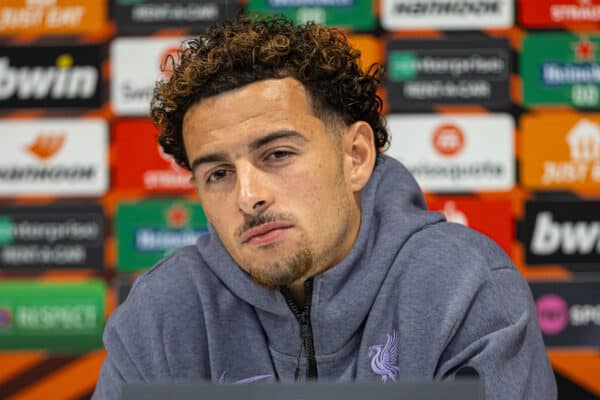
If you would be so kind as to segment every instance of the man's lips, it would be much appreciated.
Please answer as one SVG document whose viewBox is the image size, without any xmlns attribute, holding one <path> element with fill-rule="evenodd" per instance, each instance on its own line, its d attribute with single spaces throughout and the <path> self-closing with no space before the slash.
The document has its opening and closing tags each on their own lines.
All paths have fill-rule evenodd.
<svg viewBox="0 0 600 400">
<path fill-rule="evenodd" d="M 268 222 L 245 231 L 241 236 L 242 243 L 246 244 L 246 243 L 258 245 L 262 245 L 270 243 L 277 239 L 288 229 L 292 227 L 292 224 L 285 222 Z"/>
</svg>

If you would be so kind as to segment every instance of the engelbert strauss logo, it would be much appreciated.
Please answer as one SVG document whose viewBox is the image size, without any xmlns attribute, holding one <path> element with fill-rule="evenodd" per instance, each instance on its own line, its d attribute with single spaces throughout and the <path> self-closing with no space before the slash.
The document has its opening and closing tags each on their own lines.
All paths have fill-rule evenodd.
<svg viewBox="0 0 600 400">
<path fill-rule="evenodd" d="M 399 375 L 398 358 L 398 348 L 399 344 L 397 332 L 394 329 L 391 334 L 386 334 L 386 343 L 382 345 L 382 344 L 373 345 L 369 347 L 369 357 L 371 357 L 371 370 L 377 375 L 379 375 L 384 383 L 389 379 L 395 382 Z"/>
</svg>

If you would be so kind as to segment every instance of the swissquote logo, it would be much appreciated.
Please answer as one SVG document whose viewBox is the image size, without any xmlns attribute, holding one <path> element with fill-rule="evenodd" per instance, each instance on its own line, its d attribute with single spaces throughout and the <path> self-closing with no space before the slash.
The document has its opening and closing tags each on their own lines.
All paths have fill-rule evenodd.
<svg viewBox="0 0 600 400">
<path fill-rule="evenodd" d="M 463 150 L 465 142 L 464 135 L 461 129 L 454 124 L 442 124 L 434 130 L 432 137 L 432 144 L 436 151 L 443 156 L 454 156 Z"/>
<path fill-rule="evenodd" d="M 96 107 L 100 105 L 100 51 L 98 46 L 68 46 L 66 47 L 48 47 L 4 48 L 0 49 L 0 107 L 5 108 L 36 107 Z"/>
<path fill-rule="evenodd" d="M 579 202 L 530 202 L 526 204 L 525 219 L 526 262 L 530 264 L 545 264 L 564 263 L 568 264 L 585 263 L 600 263 L 600 201 L 581 201 Z"/>
<path fill-rule="evenodd" d="M 526 26 L 535 27 L 559 27 L 565 24 L 584 23 L 595 23 L 600 22 L 600 2 L 597 0 L 539 0 L 535 1 L 520 1 L 520 22 Z"/>
<path fill-rule="evenodd" d="M 62 120 L 58 119 L 42 120 L 0 122 L 0 131 L 6 134 L 3 140 L 3 145 L 0 149 L 0 195 L 32 195 L 36 194 L 53 195 L 102 195 L 107 188 L 107 141 L 106 122 L 99 120 Z"/>
<path fill-rule="evenodd" d="M 422 28 L 426 27 L 436 29 L 459 29 L 493 27 L 498 28 L 506 28 L 511 26 L 513 22 L 513 1 L 509 0 L 383 0 L 382 24 L 384 28 L 392 30 Z"/>
<path fill-rule="evenodd" d="M 487 116 L 457 115 L 451 117 L 427 115 L 389 115 L 388 122 L 391 132 L 398 132 L 389 150 L 389 154 L 404 163 L 425 191 L 438 191 L 445 192 L 491 190 L 508 190 L 514 185 L 514 124 L 510 115 L 496 114 Z"/>
<path fill-rule="evenodd" d="M 595 183 L 600 184 L 600 126 L 590 120 L 583 118 L 577 122 L 575 126 L 566 134 L 565 143 L 569 148 L 570 160 L 562 161 L 548 161 L 544 163 L 544 174 L 541 180 L 544 185 L 562 184 Z"/>
<path fill-rule="evenodd" d="M 157 80 L 168 79 L 172 73 L 173 64 L 178 62 L 178 50 L 183 38 L 118 38 L 112 43 L 111 55 L 113 74 L 111 81 L 111 90 L 112 104 L 116 113 L 122 115 L 147 115 L 155 84 Z M 130 56 L 135 53 L 135 57 Z"/>
</svg>

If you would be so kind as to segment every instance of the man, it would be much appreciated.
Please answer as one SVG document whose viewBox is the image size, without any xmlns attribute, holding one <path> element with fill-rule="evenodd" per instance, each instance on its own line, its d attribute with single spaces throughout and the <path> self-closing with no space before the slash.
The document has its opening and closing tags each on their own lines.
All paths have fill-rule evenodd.
<svg viewBox="0 0 600 400">
<path fill-rule="evenodd" d="M 418 185 L 400 163 L 380 153 L 389 141 L 377 94 L 381 72 L 376 66 L 365 73 L 357 63 L 360 54 L 349 46 L 342 33 L 314 24 L 295 26 L 282 18 L 239 18 L 188 42 L 169 81 L 157 84 L 152 105 L 152 119 L 161 129 L 160 141 L 165 151 L 190 170 L 210 226 L 209 234 L 199 238 L 197 245 L 176 251 L 138 279 L 127 300 L 111 317 L 104 334 L 107 355 L 94 398 L 116 398 L 123 382 L 202 380 L 233 383 L 318 380 L 394 382 L 402 378 L 441 380 L 474 373 L 484 379 L 486 399 L 550 399 L 556 397 L 554 378 L 547 359 L 528 287 L 507 257 L 492 241 L 462 226 L 445 222 L 440 214 L 427 211 Z"/>
</svg>

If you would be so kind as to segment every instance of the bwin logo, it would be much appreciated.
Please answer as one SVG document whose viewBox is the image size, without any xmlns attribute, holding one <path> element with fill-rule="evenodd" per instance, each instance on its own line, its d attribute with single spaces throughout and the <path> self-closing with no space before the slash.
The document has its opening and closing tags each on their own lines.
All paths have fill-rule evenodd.
<svg viewBox="0 0 600 400">
<path fill-rule="evenodd" d="M 94 96 L 98 80 L 98 70 L 93 66 L 73 66 L 73 57 L 69 54 L 62 54 L 56 58 L 56 66 L 20 67 L 11 67 L 9 57 L 0 57 L 0 100 L 6 100 L 16 95 L 21 100 L 50 98 L 55 99 L 87 99 Z"/>
<path fill-rule="evenodd" d="M 537 255 L 548 255 L 556 252 L 560 250 L 565 254 L 591 254 L 594 252 L 600 254 L 600 221 L 588 222 L 583 221 L 575 222 L 563 222 L 553 221 L 553 216 L 551 212 L 540 212 L 536 218 L 531 245 L 531 251 Z"/>
</svg>

